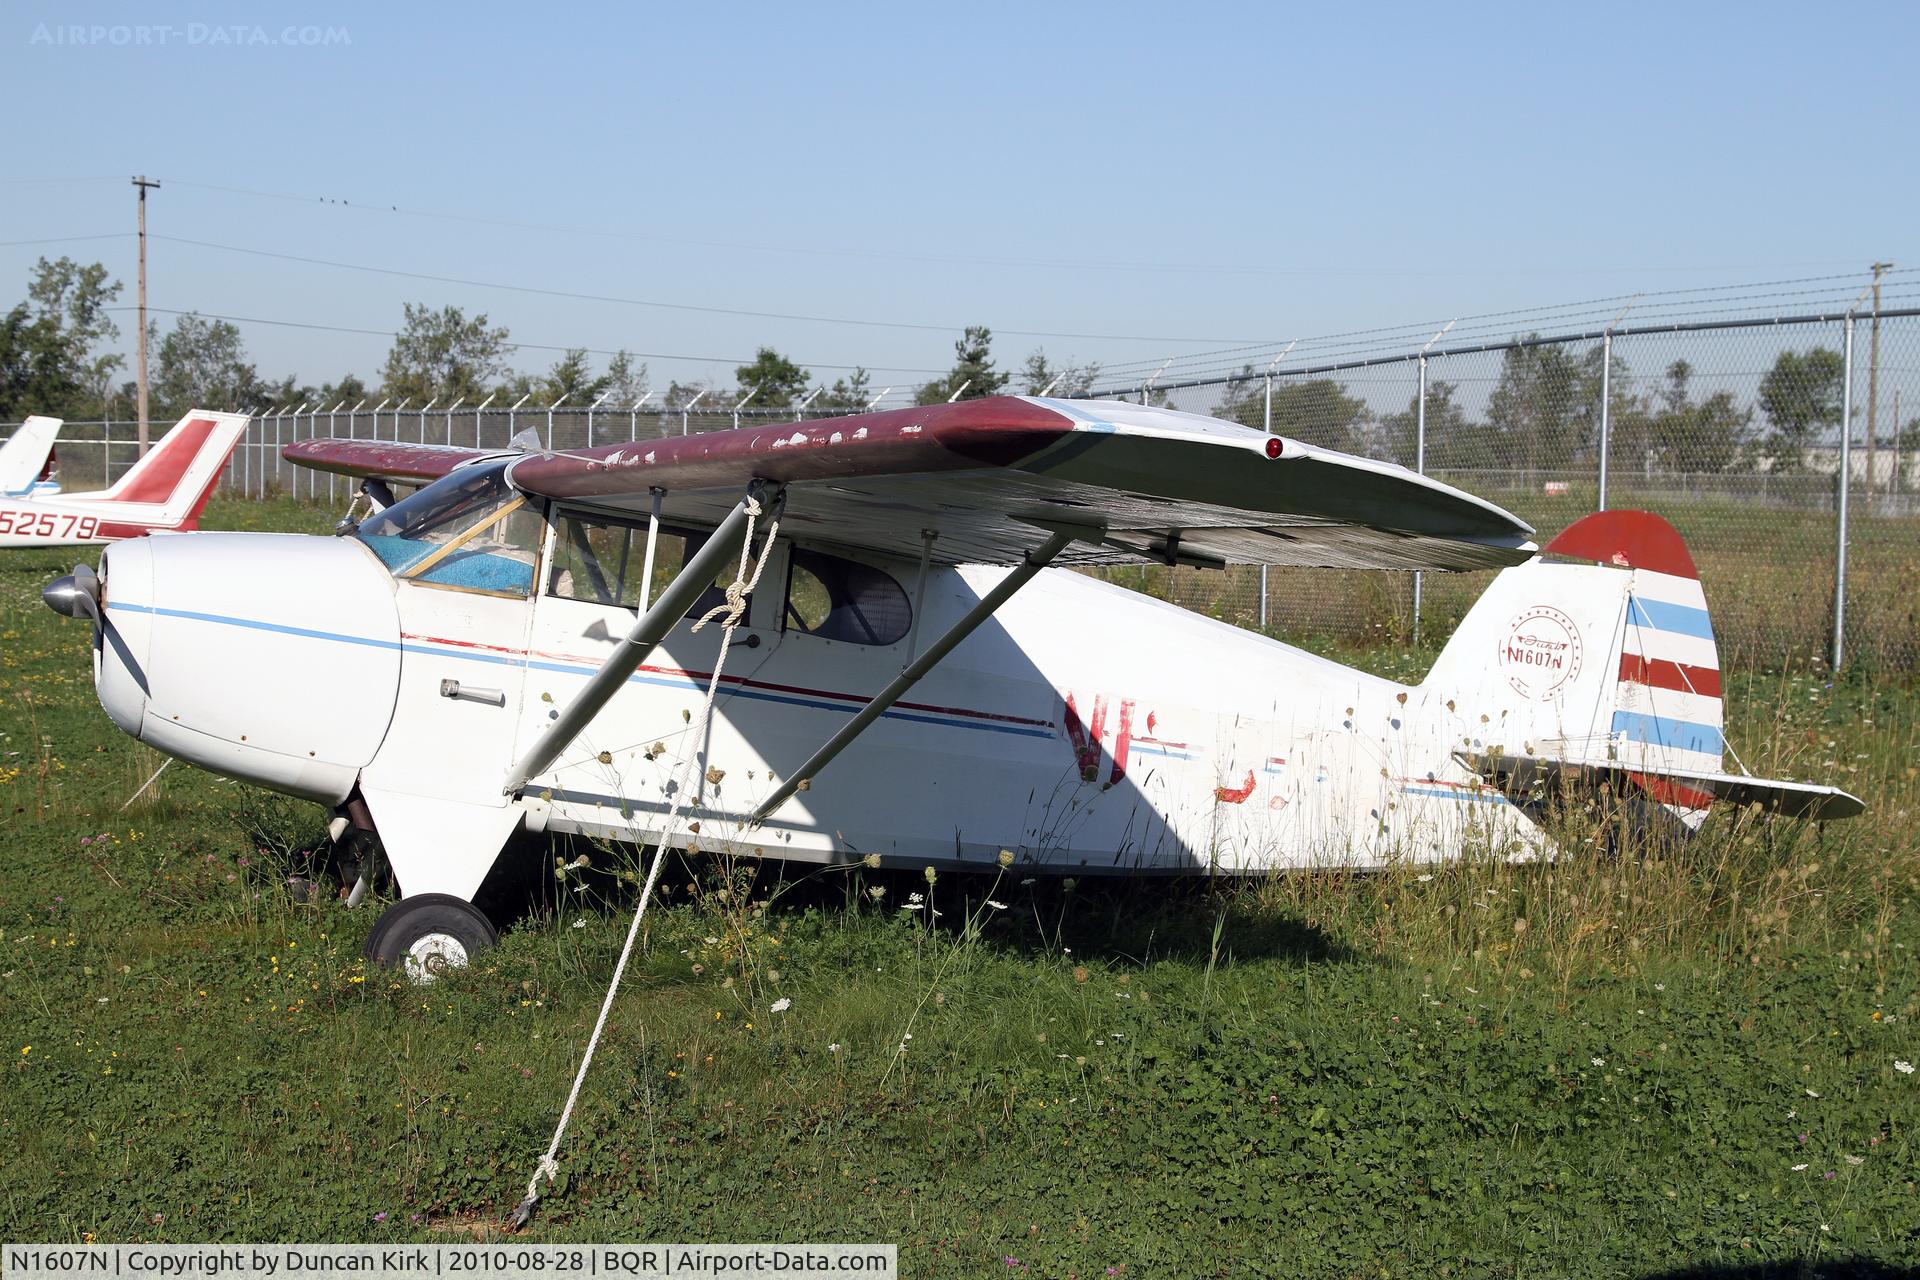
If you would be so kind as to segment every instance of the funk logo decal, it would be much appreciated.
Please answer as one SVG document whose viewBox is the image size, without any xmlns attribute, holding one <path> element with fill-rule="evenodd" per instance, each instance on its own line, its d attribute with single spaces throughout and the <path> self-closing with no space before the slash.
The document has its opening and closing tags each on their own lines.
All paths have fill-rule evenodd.
<svg viewBox="0 0 1920 1280">
<path fill-rule="evenodd" d="M 1579 630 L 1569 615 L 1548 606 L 1534 606 L 1517 615 L 1499 644 L 1498 664 L 1509 685 L 1524 698 L 1547 701 L 1580 675 L 1583 647 Z"/>
</svg>

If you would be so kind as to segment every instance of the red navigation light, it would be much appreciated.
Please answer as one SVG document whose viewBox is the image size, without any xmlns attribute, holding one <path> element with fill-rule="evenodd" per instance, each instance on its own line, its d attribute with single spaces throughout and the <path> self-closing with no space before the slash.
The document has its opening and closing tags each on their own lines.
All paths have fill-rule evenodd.
<svg viewBox="0 0 1920 1280">
<path fill-rule="evenodd" d="M 1270 459 L 1278 460 L 1282 455 L 1284 450 L 1284 442 L 1280 437 L 1270 435 L 1266 441 L 1264 448 L 1266 456 Z"/>
</svg>

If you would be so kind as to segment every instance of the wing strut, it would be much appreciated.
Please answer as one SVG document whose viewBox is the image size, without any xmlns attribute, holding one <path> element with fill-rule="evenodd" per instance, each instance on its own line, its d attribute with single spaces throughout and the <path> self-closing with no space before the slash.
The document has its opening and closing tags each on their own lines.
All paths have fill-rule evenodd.
<svg viewBox="0 0 1920 1280">
<path fill-rule="evenodd" d="M 1082 538 L 1098 542 L 1102 530 L 1059 528 L 1039 547 L 1024 553 L 1022 561 L 966 614 L 935 641 L 816 752 L 766 800 L 758 806 L 748 820 L 750 825 L 760 822 L 804 786 L 952 650 L 999 609 L 1014 594 L 1071 543 Z"/>
<path fill-rule="evenodd" d="M 508 774 L 503 791 L 514 794 L 556 760 L 676 624 L 681 622 L 731 559 L 736 559 L 748 530 L 750 502 L 777 509 L 784 499 L 784 488 L 756 482 L 654 602 L 641 614 L 621 645 L 590 678 L 577 697 L 567 705 Z"/>
</svg>

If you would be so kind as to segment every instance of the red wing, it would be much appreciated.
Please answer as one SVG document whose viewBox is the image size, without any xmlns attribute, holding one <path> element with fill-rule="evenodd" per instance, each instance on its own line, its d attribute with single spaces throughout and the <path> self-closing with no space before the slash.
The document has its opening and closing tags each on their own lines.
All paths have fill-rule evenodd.
<svg viewBox="0 0 1920 1280">
<path fill-rule="evenodd" d="M 609 511 L 642 514 L 659 487 L 668 517 L 707 524 L 720 519 L 755 477 L 787 483 L 785 529 L 798 538 L 898 555 L 917 555 L 924 532 L 934 533 L 933 558 L 944 563 L 1012 563 L 1036 543 L 1036 527 L 1064 524 L 1104 528 L 1105 539 L 1077 544 L 1059 558 L 1064 563 L 1288 564 L 1362 568 L 1473 569 L 1517 564 L 1532 555 L 1531 528 L 1495 505 L 1396 466 L 1310 446 L 1216 419 L 1125 403 L 1002 397 L 525 456 L 509 471 L 512 484 L 530 494 Z M 315 440 L 289 447 L 287 456 L 308 464 L 355 449 L 355 473 L 421 478 L 428 473 L 396 469 L 426 455 L 446 455 L 443 472 L 477 451 Z"/>
<path fill-rule="evenodd" d="M 466 462 L 497 454 L 501 451 L 388 441 L 315 438 L 287 445 L 282 452 L 287 460 L 313 469 L 360 478 L 375 478 L 412 484 L 425 483 L 439 478 Z"/>
</svg>

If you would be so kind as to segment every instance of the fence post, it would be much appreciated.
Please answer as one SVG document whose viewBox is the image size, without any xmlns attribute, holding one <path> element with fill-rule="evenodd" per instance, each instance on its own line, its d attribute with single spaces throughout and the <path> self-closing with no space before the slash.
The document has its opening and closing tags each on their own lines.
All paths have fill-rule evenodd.
<svg viewBox="0 0 1920 1280">
<path fill-rule="evenodd" d="M 1270 566 L 1262 563 L 1259 576 L 1261 597 L 1258 612 L 1259 626 L 1264 633 L 1269 627 Z M 1273 433 L 1273 375 L 1269 371 L 1264 378 L 1264 430 L 1269 436 Z"/>
<path fill-rule="evenodd" d="M 1426 405 L 1428 358 L 1424 352 L 1417 359 L 1416 429 L 1415 450 L 1415 472 L 1424 475 L 1426 436 Z M 1412 616 L 1411 635 L 1413 644 L 1417 647 L 1420 633 L 1423 589 L 1423 574 L 1417 569 L 1413 574 L 1412 595 Z"/>
<path fill-rule="evenodd" d="M 308 439 L 313 437 L 315 426 L 315 420 L 312 410 L 314 406 L 308 402 L 303 401 L 295 413 L 294 424 L 294 442 L 298 442 L 300 438 L 299 432 L 300 428 L 299 418 L 303 412 L 308 415 Z M 308 488 L 308 497 L 311 502 L 317 495 L 317 473 L 309 468 L 306 472 L 309 481 Z M 301 473 L 297 470 L 293 474 L 293 496 L 298 499 L 298 481 Z"/>
<path fill-rule="evenodd" d="M 732 408 L 732 420 L 734 429 L 738 429 L 740 422 L 740 410 L 755 397 L 764 384 L 756 384 L 745 396 L 736 401 Z"/>
<path fill-rule="evenodd" d="M 1608 507 L 1608 484 L 1610 412 L 1610 378 L 1612 334 L 1610 330 L 1602 335 L 1602 371 L 1600 394 L 1598 444 L 1597 511 L 1605 511 Z"/>
<path fill-rule="evenodd" d="M 594 442 L 594 414 L 599 405 L 606 400 L 611 393 L 610 388 L 593 402 L 588 409 L 586 427 L 586 447 L 591 448 Z"/>
<path fill-rule="evenodd" d="M 1852 369 L 1855 319 L 1850 310 L 1843 322 L 1843 377 L 1836 510 L 1837 517 L 1835 597 L 1832 649 L 1832 667 L 1837 672 L 1842 665 L 1844 654 L 1844 628 L 1848 538 L 1848 503 L 1850 484 L 1850 451 L 1852 396 Z"/>
<path fill-rule="evenodd" d="M 333 408 L 328 410 L 329 420 L 329 440 L 337 439 L 337 411 L 344 406 L 344 400 L 340 400 Z M 334 473 L 328 472 L 328 503 L 330 507 L 336 503 L 335 477 Z"/>
<path fill-rule="evenodd" d="M 682 411 L 683 428 L 682 432 L 683 436 L 690 433 L 690 411 L 707 393 L 707 389 L 703 389 L 684 405 Z"/>
<path fill-rule="evenodd" d="M 479 450 L 482 446 L 482 414 L 492 402 L 498 392 L 489 394 L 475 409 L 475 428 L 474 447 Z M 448 443 L 451 445 L 450 427 Z"/>
</svg>

